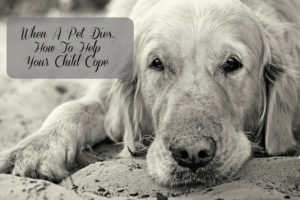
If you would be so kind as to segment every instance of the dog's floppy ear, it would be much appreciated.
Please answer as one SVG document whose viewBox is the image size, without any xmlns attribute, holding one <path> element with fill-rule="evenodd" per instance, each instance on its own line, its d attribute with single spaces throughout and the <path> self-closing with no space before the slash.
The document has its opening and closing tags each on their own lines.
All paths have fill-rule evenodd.
<svg viewBox="0 0 300 200">
<path fill-rule="evenodd" d="M 125 157 L 129 156 L 133 154 L 137 154 L 144 150 L 143 141 L 142 141 L 147 133 L 151 132 L 151 120 L 146 114 L 144 104 L 140 90 L 140 85 L 139 81 L 136 77 L 131 80 L 116 80 L 113 85 L 111 89 L 108 101 L 108 109 L 105 121 L 105 129 L 106 133 L 111 139 L 115 141 L 119 141 L 123 140 L 124 148 L 120 155 L 120 156 Z"/>
<path fill-rule="evenodd" d="M 267 152 L 271 155 L 278 155 L 286 153 L 294 148 L 296 144 L 293 134 L 292 128 L 295 106 L 296 106 L 294 86 L 290 85 L 294 82 L 289 80 L 289 76 L 287 71 L 280 67 L 272 65 L 268 65 L 265 69 L 266 92 L 267 96 L 267 109 L 265 125 L 265 143 Z"/>
<path fill-rule="evenodd" d="M 296 83 L 297 76 L 293 70 L 298 60 L 297 54 L 298 44 L 291 44 L 286 41 L 296 41 L 292 32 L 284 32 L 285 36 L 280 39 L 270 34 L 267 34 L 265 48 L 266 52 L 265 58 L 267 63 L 264 67 L 263 71 L 265 90 L 265 104 L 266 108 L 265 119 L 265 144 L 267 152 L 271 155 L 281 155 L 287 153 L 295 148 L 296 144 L 294 137 L 292 128 L 295 109 L 297 106 L 297 92 Z"/>
<path fill-rule="evenodd" d="M 117 141 L 123 139 L 124 145 L 124 149 L 119 155 L 123 157 L 125 156 L 136 155 L 140 153 L 144 153 L 146 143 L 148 139 L 147 135 L 152 134 L 152 124 L 151 117 L 148 116 L 145 108 L 140 88 L 141 88 L 138 64 L 134 64 L 133 69 L 133 75 L 131 80 L 116 80 L 110 90 L 108 102 L 108 109 L 105 121 L 105 129 L 106 133 L 112 140 Z M 147 16 L 151 16 L 148 13 L 152 10 L 149 8 L 155 5 L 160 1 L 154 0 L 138 0 L 120 1 L 114 0 L 110 6 L 110 10 L 108 14 L 109 17 L 115 16 L 122 17 L 126 16 L 133 19 L 135 26 L 135 53 L 134 57 L 138 57 L 137 53 L 140 53 L 139 44 L 145 30 L 142 28 L 147 27 L 145 23 Z M 153 138 L 150 135 L 149 138 Z"/>
</svg>

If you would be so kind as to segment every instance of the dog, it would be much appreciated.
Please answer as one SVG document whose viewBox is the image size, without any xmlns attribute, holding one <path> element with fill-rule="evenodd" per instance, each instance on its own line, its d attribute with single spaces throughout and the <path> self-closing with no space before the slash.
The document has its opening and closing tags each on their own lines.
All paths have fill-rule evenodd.
<svg viewBox="0 0 300 200">
<path fill-rule="evenodd" d="M 299 79 L 300 65 L 300 0 L 294 0 L 221 0 L 114 0 L 111 5 L 108 16 L 129 17 L 133 20 L 135 28 L 135 37 L 134 72 L 130 80 L 104 80 L 96 81 L 84 97 L 61 105 L 50 114 L 39 130 L 12 148 L 0 153 L 0 172 L 41 179 L 60 180 L 68 175 L 68 168 L 73 165 L 80 152 L 81 147 L 85 144 L 94 145 L 108 138 L 116 142 L 123 141 L 125 146 L 119 155 L 123 157 L 137 156 L 147 152 L 146 158 L 149 174 L 159 183 L 165 185 L 199 184 L 212 185 L 231 179 L 257 150 L 272 156 L 289 154 L 296 151 L 298 146 L 295 138 L 300 134 L 300 84 Z"/>
</svg>

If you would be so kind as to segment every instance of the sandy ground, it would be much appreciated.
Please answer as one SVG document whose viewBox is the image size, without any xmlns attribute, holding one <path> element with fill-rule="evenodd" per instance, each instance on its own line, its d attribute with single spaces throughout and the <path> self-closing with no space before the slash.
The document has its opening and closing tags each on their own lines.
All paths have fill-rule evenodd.
<svg viewBox="0 0 300 200">
<path fill-rule="evenodd" d="M 158 185 L 149 178 L 144 160 L 136 159 L 111 159 L 121 147 L 114 145 L 103 145 L 95 149 L 103 159 L 76 172 L 57 185 L 46 181 L 36 180 L 8 175 L 0 175 L 0 199 L 92 199 L 96 200 L 109 199 L 157 199 L 161 200 L 166 199 L 211 199 L 215 200 L 244 199 L 300 199 L 300 161 L 297 157 L 271 158 L 256 158 L 247 163 L 234 181 L 210 188 L 196 187 L 168 188 Z M 85 81 L 81 80 L 14 80 L 6 77 L 6 31 L 5 25 L 3 22 L 0 26 L 0 151 L 14 145 L 37 129 L 50 111 L 60 103 L 80 96 L 85 87 Z M 74 184 L 71 184 L 71 177 Z"/>
</svg>

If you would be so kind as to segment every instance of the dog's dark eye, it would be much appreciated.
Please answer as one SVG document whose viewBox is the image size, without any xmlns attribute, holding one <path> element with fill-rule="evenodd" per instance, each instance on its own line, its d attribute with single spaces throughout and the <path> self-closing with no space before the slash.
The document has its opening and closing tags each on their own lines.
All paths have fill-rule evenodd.
<svg viewBox="0 0 300 200">
<path fill-rule="evenodd" d="M 164 65 L 162 61 L 158 58 L 157 58 L 153 60 L 150 66 L 150 68 L 161 71 L 165 70 L 164 69 Z"/>
<path fill-rule="evenodd" d="M 243 67 L 243 65 L 238 59 L 234 57 L 230 57 L 223 66 L 223 71 L 224 69 L 225 73 L 230 73 L 238 70 L 239 69 Z"/>
</svg>

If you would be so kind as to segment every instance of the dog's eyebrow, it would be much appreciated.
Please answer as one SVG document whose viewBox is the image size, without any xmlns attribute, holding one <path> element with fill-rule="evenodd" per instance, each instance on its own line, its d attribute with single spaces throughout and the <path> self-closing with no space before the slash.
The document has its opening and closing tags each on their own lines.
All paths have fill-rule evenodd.
<svg viewBox="0 0 300 200">
<path fill-rule="evenodd" d="M 231 35 L 226 38 L 228 39 L 224 39 L 222 46 L 221 44 L 221 49 L 225 49 L 227 53 L 228 52 L 233 52 L 238 53 L 242 55 L 248 55 L 249 53 L 250 48 L 252 52 L 251 46 L 248 44 L 248 40 L 240 36 Z"/>
</svg>

